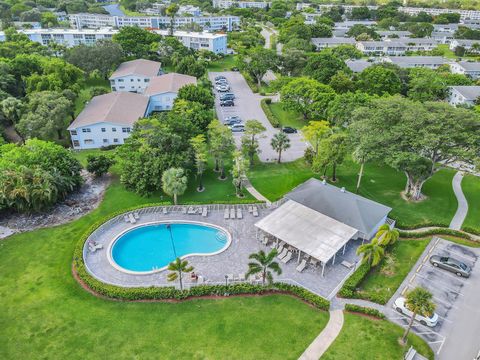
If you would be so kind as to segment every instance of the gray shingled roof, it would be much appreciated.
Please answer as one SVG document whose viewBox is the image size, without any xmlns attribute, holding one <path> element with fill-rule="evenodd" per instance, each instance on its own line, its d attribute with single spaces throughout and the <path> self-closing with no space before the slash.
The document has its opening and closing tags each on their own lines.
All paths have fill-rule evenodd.
<svg viewBox="0 0 480 360">
<path fill-rule="evenodd" d="M 475 62 L 461 61 L 457 63 L 468 71 L 480 71 L 480 62 Z"/>
<path fill-rule="evenodd" d="M 311 41 L 314 45 L 317 45 L 321 43 L 332 44 L 352 44 L 352 45 L 356 43 L 355 39 L 351 38 L 339 37 L 333 37 L 331 38 L 312 38 Z"/>
<path fill-rule="evenodd" d="M 161 63 L 159 62 L 143 59 L 131 60 L 133 61 L 124 62 L 114 71 L 110 77 L 110 79 L 114 79 L 120 77 L 131 75 L 137 75 L 149 77 L 157 76 L 159 72 L 161 67 Z"/>
<path fill-rule="evenodd" d="M 407 67 L 411 65 L 440 65 L 448 63 L 448 60 L 440 56 L 391 56 L 386 59 L 401 67 Z"/>
<path fill-rule="evenodd" d="M 195 77 L 187 75 L 175 73 L 169 73 L 157 77 L 153 77 L 150 81 L 148 86 L 143 94 L 150 96 L 167 92 L 172 92 L 177 93 L 181 87 L 191 84 L 196 85 L 197 81 Z"/>
<path fill-rule="evenodd" d="M 480 86 L 451 86 L 451 88 L 456 90 L 457 91 L 463 96 L 464 96 L 466 100 L 474 100 L 480 97 Z"/>
<path fill-rule="evenodd" d="M 380 222 L 392 209 L 389 207 L 339 188 L 316 179 L 311 178 L 294 189 L 289 193 L 285 195 L 286 198 L 292 200 L 334 219 L 356 229 L 365 234 L 370 234 Z"/>
<path fill-rule="evenodd" d="M 354 72 L 357 73 L 361 72 L 367 68 L 375 64 L 374 62 L 369 61 L 361 59 L 357 60 L 349 60 L 345 61 L 346 65 Z"/>
</svg>

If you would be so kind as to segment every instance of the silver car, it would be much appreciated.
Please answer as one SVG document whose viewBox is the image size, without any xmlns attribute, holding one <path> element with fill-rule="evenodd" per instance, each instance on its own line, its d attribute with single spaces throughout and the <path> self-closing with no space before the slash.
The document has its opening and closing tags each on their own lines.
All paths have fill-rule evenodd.
<svg viewBox="0 0 480 360">
<path fill-rule="evenodd" d="M 454 273 L 458 276 L 469 278 L 471 272 L 471 268 L 467 265 L 460 261 L 450 257 L 441 256 L 437 255 L 432 255 L 429 260 L 432 265 L 449 271 Z"/>
</svg>

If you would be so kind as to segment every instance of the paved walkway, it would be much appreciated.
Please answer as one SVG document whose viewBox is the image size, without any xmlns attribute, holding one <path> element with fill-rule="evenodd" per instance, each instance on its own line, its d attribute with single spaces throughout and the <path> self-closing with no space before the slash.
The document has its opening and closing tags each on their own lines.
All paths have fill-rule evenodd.
<svg viewBox="0 0 480 360">
<path fill-rule="evenodd" d="M 327 351 L 330 346 L 334 341 L 339 334 L 343 326 L 344 320 L 343 311 L 340 309 L 336 310 L 330 311 L 330 317 L 326 327 L 323 330 L 314 340 L 299 358 L 299 360 L 317 360 Z"/>
<path fill-rule="evenodd" d="M 458 202 L 458 207 L 456 212 L 449 226 L 450 229 L 459 230 L 461 229 L 463 223 L 468 211 L 468 204 L 461 187 L 461 183 L 463 178 L 463 173 L 459 171 L 454 175 L 452 182 L 453 189 Z"/>
<path fill-rule="evenodd" d="M 251 181 L 247 181 L 245 188 L 249 193 L 257 199 L 257 200 L 266 202 L 267 206 L 270 206 L 271 202 L 257 190 L 256 190 L 250 182 Z"/>
</svg>

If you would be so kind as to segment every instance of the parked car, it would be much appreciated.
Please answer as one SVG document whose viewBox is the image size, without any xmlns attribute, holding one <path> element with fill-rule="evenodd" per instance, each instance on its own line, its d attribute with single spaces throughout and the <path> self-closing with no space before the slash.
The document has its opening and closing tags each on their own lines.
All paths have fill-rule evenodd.
<svg viewBox="0 0 480 360">
<path fill-rule="evenodd" d="M 245 128 L 243 124 L 234 124 L 230 126 L 231 131 L 234 132 L 241 132 L 245 131 Z"/>
<path fill-rule="evenodd" d="M 225 84 L 228 85 L 228 81 L 225 79 L 218 79 L 220 80 L 216 80 L 215 83 L 217 85 L 221 85 Z"/>
<path fill-rule="evenodd" d="M 282 130 L 285 133 L 289 133 L 289 134 L 293 133 L 297 133 L 298 132 L 297 129 L 290 127 L 283 127 Z"/>
<path fill-rule="evenodd" d="M 232 93 L 226 93 L 221 95 L 220 96 L 220 100 L 234 100 L 236 98 L 234 94 Z"/>
<path fill-rule="evenodd" d="M 221 100 L 220 102 L 220 106 L 234 106 L 234 101 L 230 99 L 225 99 L 227 100 Z"/>
<path fill-rule="evenodd" d="M 432 265 L 446 270 L 454 273 L 458 276 L 460 276 L 468 278 L 471 273 L 471 268 L 467 265 L 460 261 L 450 257 L 444 257 L 437 255 L 432 255 L 429 260 Z"/>
<path fill-rule="evenodd" d="M 235 124 L 243 122 L 242 121 L 242 119 L 238 116 L 229 116 L 224 119 L 224 124 L 227 125 L 231 125 Z"/>
<path fill-rule="evenodd" d="M 228 92 L 230 89 L 231 88 L 227 85 L 218 85 L 216 88 L 217 91 L 220 92 Z"/>
<path fill-rule="evenodd" d="M 406 300 L 404 297 L 400 297 L 395 300 L 395 301 L 393 305 L 393 308 L 400 313 L 406 315 L 406 316 L 411 318 L 413 314 L 413 312 L 406 307 Z M 419 321 L 421 324 L 427 326 L 432 327 L 436 326 L 436 325 L 438 321 L 438 314 L 434 313 L 429 317 L 426 317 L 419 314 L 415 315 L 415 320 Z"/>
<path fill-rule="evenodd" d="M 226 77 L 222 75 L 219 75 L 215 77 L 215 81 L 222 79 L 225 79 L 226 81 Z"/>
<path fill-rule="evenodd" d="M 239 68 L 237 67 L 232 67 L 231 70 L 235 72 L 238 72 L 239 70 Z"/>
</svg>

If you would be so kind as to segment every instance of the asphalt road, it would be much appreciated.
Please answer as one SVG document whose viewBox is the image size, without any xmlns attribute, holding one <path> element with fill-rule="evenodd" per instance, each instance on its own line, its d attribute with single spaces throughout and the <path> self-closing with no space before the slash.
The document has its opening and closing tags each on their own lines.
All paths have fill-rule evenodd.
<svg viewBox="0 0 480 360">
<path fill-rule="evenodd" d="M 218 119 L 222 122 L 226 117 L 235 115 L 240 116 L 243 122 L 253 119 L 260 121 L 267 129 L 263 137 L 259 139 L 260 151 L 259 157 L 262 162 L 271 162 L 276 161 L 278 156 L 276 152 L 271 148 L 270 143 L 272 136 L 280 131 L 272 126 L 265 115 L 261 107 L 260 102 L 263 97 L 257 94 L 253 93 L 243 77 L 239 72 L 210 72 L 209 75 L 210 80 L 214 81 L 215 76 L 222 75 L 226 77 L 230 85 L 231 91 L 236 95 L 235 106 L 231 107 L 221 107 L 219 104 L 219 94 L 214 90 L 216 94 L 216 101 L 215 106 Z M 300 132 L 296 134 L 287 134 L 290 139 L 290 148 L 282 153 L 282 162 L 293 161 L 302 157 L 307 146 L 306 142 L 304 141 Z M 237 146 L 240 146 L 241 138 L 243 133 L 233 133 Z"/>
</svg>

